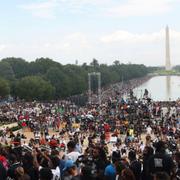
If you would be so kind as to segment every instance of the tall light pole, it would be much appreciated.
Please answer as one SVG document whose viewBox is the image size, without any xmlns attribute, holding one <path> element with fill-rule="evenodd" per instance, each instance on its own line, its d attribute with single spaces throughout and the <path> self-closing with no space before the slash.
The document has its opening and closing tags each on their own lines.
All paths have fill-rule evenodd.
<svg viewBox="0 0 180 180">
<path fill-rule="evenodd" d="M 101 73 L 99 72 L 91 72 L 93 73 L 88 73 L 88 100 L 91 105 L 92 101 L 91 95 L 92 97 L 91 88 L 91 76 L 97 76 L 98 80 L 98 102 L 100 106 L 101 102 Z"/>
<path fill-rule="evenodd" d="M 91 103 L 91 73 L 88 73 L 88 101 L 90 105 Z"/>
<path fill-rule="evenodd" d="M 99 104 L 101 104 L 101 73 L 97 73 L 98 79 L 98 96 Z"/>
</svg>

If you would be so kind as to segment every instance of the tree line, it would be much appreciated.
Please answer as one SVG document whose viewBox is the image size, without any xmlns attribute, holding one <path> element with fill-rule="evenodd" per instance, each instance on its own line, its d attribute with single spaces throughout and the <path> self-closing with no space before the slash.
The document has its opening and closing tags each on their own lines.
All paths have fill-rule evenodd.
<svg viewBox="0 0 180 180">
<path fill-rule="evenodd" d="M 173 69 L 177 72 L 180 72 L 180 65 L 176 65 Z"/>
<path fill-rule="evenodd" d="M 130 64 L 123 64 L 118 61 L 114 61 L 113 65 L 101 64 L 97 63 L 99 61 L 94 58 L 90 64 L 85 63 L 82 65 L 77 65 L 71 64 L 63 65 L 51 59 L 47 58 L 39 58 L 32 62 L 28 62 L 21 58 L 16 58 L 12 57 L 10 58 L 5 58 L 0 61 L 0 97 L 4 98 L 10 95 L 15 98 L 19 97 L 17 98 L 28 100 L 47 100 L 60 99 L 75 95 L 80 94 L 87 92 L 88 86 L 88 73 L 93 72 L 100 72 L 102 81 L 102 87 L 108 86 L 108 85 L 122 81 L 122 79 L 125 81 L 130 79 L 135 78 L 146 76 L 148 72 L 148 68 L 144 65 Z M 92 78 L 92 82 L 96 80 Z M 94 87 L 97 85 L 95 83 Z"/>
</svg>

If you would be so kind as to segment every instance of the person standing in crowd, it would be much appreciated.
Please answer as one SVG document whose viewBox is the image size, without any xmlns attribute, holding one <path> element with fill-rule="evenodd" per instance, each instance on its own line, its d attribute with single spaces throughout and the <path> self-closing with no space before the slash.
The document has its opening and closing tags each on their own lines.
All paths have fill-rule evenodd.
<svg viewBox="0 0 180 180">
<path fill-rule="evenodd" d="M 154 151 L 154 150 L 151 146 L 147 146 L 144 148 L 143 155 L 143 166 L 142 175 L 141 176 L 142 180 L 144 179 L 149 180 L 150 178 L 148 172 L 148 166 L 149 158 L 153 155 Z"/>
<path fill-rule="evenodd" d="M 6 170 L 1 161 L 0 163 L 0 180 L 6 180 Z"/>
<path fill-rule="evenodd" d="M 152 180 L 171 180 L 170 176 L 165 172 L 158 172 L 154 175 L 154 179 Z"/>
<path fill-rule="evenodd" d="M 116 166 L 117 168 L 119 161 L 120 163 L 120 153 L 119 153 L 115 151 L 112 153 L 112 163 L 111 163 L 107 166 L 106 166 L 104 174 L 105 176 L 105 180 L 115 180 L 117 172 L 116 171 Z"/>
<path fill-rule="evenodd" d="M 50 180 L 54 177 L 53 176 L 52 172 L 50 168 L 42 168 L 39 172 L 39 180 Z"/>
<path fill-rule="evenodd" d="M 10 166 L 7 172 L 7 178 L 9 178 L 13 180 L 14 178 L 15 180 L 16 173 L 15 175 L 16 169 L 17 168 L 21 166 L 20 161 L 19 163 L 16 155 L 12 153 L 12 155 L 11 153 L 9 157 L 10 165 Z"/>
<path fill-rule="evenodd" d="M 40 165 L 39 161 L 38 163 L 38 157 L 37 159 L 38 152 L 34 149 L 32 153 L 33 157 L 34 166 L 38 169 L 39 173 L 42 169 L 46 168 L 50 168 L 51 171 L 53 176 L 52 180 L 60 180 L 61 174 L 59 166 L 60 159 L 56 156 L 53 156 L 49 157 L 44 154 L 45 158 L 46 158 L 48 163 L 47 162 L 47 166 L 44 167 Z"/>
<path fill-rule="evenodd" d="M 180 152 L 176 152 L 175 155 L 176 168 L 175 173 L 175 178 L 177 178 L 177 180 L 180 180 Z"/>
<path fill-rule="evenodd" d="M 135 177 L 136 180 L 140 180 L 141 178 L 141 162 L 137 160 L 136 156 L 136 152 L 134 150 L 130 150 L 128 156 L 130 163 L 130 165 L 129 166 L 133 173 L 134 173 Z"/>
<path fill-rule="evenodd" d="M 20 166 L 16 168 L 15 171 L 15 177 L 16 175 L 15 179 L 18 180 L 31 180 L 31 179 L 29 175 L 25 173 L 23 167 Z"/>
<path fill-rule="evenodd" d="M 76 161 L 81 154 L 80 153 L 76 151 L 76 143 L 73 141 L 69 141 L 67 145 L 68 151 L 68 152 L 65 156 L 65 160 L 72 160 L 73 162 L 77 162 Z"/>
<path fill-rule="evenodd" d="M 78 171 L 77 167 L 72 160 L 68 160 L 65 162 L 65 166 L 63 170 L 63 177 L 64 175 L 63 180 L 80 180 L 80 175 L 78 175 Z"/>
<path fill-rule="evenodd" d="M 121 175 L 118 180 L 136 180 L 136 179 L 132 170 L 128 168 L 124 168 L 121 173 Z"/>
<path fill-rule="evenodd" d="M 174 175 L 174 170 L 175 166 L 173 161 L 171 157 L 165 153 L 165 143 L 162 141 L 160 141 L 155 144 L 156 152 L 155 150 L 155 154 L 151 157 L 150 157 L 147 165 L 148 169 L 148 172 L 149 174 L 152 178 L 153 180 L 153 176 L 158 172 L 166 172 L 170 177 L 173 173 Z"/>
</svg>

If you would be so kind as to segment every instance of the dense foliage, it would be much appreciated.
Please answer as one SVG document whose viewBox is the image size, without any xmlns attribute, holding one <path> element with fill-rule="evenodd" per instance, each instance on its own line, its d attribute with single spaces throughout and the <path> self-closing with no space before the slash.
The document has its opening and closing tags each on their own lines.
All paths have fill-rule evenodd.
<svg viewBox="0 0 180 180">
<path fill-rule="evenodd" d="M 10 89 L 8 81 L 2 78 L 0 78 L 0 98 L 5 98 L 8 94 L 9 96 L 10 90 Z"/>
<path fill-rule="evenodd" d="M 177 71 L 178 72 L 180 72 L 180 65 L 176 65 L 173 69 Z"/>
<path fill-rule="evenodd" d="M 14 97 L 18 97 L 22 99 L 29 100 L 43 100 L 58 99 L 63 98 L 74 95 L 84 93 L 87 91 L 88 83 L 88 72 L 101 72 L 102 86 L 106 86 L 110 84 L 122 81 L 122 79 L 125 81 L 133 78 L 142 77 L 148 73 L 148 69 L 144 65 L 128 64 L 122 64 L 118 61 L 115 61 L 113 65 L 99 64 L 95 58 L 88 66 L 85 62 L 82 66 L 70 64 L 63 65 L 48 58 L 39 58 L 32 62 L 28 62 L 23 59 L 19 58 L 5 58 L 0 61 L 0 84 L 5 84 L 0 86 L 0 96 L 4 97 L 9 94 Z M 94 78 L 91 79 L 94 80 Z"/>
<path fill-rule="evenodd" d="M 55 89 L 48 81 L 46 81 L 40 77 L 38 76 L 28 76 L 19 80 L 16 85 L 16 95 L 22 99 L 31 100 L 33 98 L 38 100 L 42 100 L 46 99 L 47 100 L 52 99 L 54 95 Z"/>
</svg>

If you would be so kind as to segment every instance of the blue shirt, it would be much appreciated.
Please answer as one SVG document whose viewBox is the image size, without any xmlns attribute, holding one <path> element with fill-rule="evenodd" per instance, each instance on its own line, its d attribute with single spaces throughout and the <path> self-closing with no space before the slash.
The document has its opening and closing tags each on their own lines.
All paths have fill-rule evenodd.
<svg viewBox="0 0 180 180">
<path fill-rule="evenodd" d="M 109 164 L 111 165 L 108 165 L 105 169 L 104 175 L 109 179 L 107 180 L 115 180 L 116 176 L 116 170 L 114 166 L 112 165 L 114 164 Z"/>
</svg>

